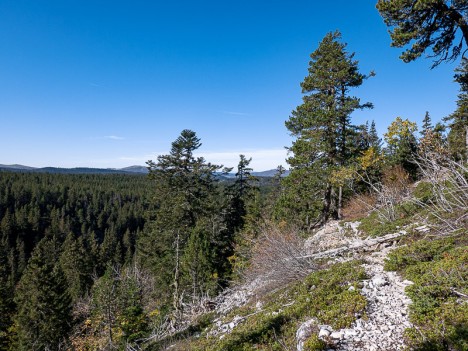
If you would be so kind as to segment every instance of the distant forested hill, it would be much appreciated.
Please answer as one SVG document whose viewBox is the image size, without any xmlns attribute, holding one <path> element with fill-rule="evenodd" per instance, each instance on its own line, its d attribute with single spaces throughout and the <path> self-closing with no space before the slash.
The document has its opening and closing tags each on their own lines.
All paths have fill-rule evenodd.
<svg viewBox="0 0 468 351">
<path fill-rule="evenodd" d="M 18 164 L 8 165 L 0 164 L 0 171 L 15 171 L 26 172 L 49 173 L 76 174 L 148 174 L 148 169 L 144 166 L 140 166 L 136 165 L 117 169 L 107 168 L 100 168 L 78 167 L 71 168 L 49 167 L 45 167 L 37 168 Z M 274 177 L 277 171 L 276 169 L 269 170 L 258 172 L 252 172 L 252 175 L 257 177 L 266 178 Z M 224 178 L 235 178 L 235 173 L 231 173 L 221 177 Z M 289 175 L 289 171 L 286 171 L 283 176 Z"/>
<path fill-rule="evenodd" d="M 23 172 L 46 173 L 76 174 L 147 174 L 148 172 L 147 168 L 143 166 L 134 166 L 126 167 L 121 169 L 101 168 L 78 167 L 72 168 L 48 167 L 43 167 L 39 168 L 21 165 L 17 164 L 11 165 L 6 165 L 0 164 L 0 171 L 19 171 Z"/>
</svg>

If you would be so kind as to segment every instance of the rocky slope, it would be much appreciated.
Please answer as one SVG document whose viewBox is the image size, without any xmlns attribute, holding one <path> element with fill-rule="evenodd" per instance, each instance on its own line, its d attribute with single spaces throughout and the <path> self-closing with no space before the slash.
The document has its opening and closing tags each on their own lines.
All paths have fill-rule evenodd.
<svg viewBox="0 0 468 351">
<path fill-rule="evenodd" d="M 305 242 L 307 257 L 317 259 L 327 259 L 329 264 L 360 259 L 367 276 L 360 284 L 360 293 L 368 301 L 363 315 L 356 315 L 356 320 L 350 327 L 342 329 L 334 329 L 329 325 L 319 324 L 316 318 L 308 319 L 300 325 L 296 332 L 296 350 L 300 351 L 309 350 L 304 346 L 307 340 L 315 335 L 331 350 L 401 350 L 405 347 L 403 334 L 405 329 L 411 325 L 408 319 L 408 306 L 412 301 L 405 295 L 404 288 L 412 283 L 404 280 L 394 272 L 387 272 L 383 270 L 384 259 L 390 251 L 394 249 L 399 238 L 407 234 L 404 230 L 378 238 L 362 238 L 362 234 L 358 230 L 358 223 L 346 223 L 343 227 L 337 221 L 328 224 Z M 216 310 L 218 316 L 207 335 L 222 339 L 231 333 L 240 325 L 253 315 L 262 312 L 262 299 L 258 294 L 265 282 L 259 278 L 246 285 L 237 288 L 219 298 Z M 256 300 L 256 309 L 245 316 L 235 315 L 227 321 L 224 317 L 231 311 L 243 306 Z M 349 290 L 355 290 L 355 286 L 349 286 Z"/>
<path fill-rule="evenodd" d="M 353 323 L 353 327 L 334 331 L 330 326 L 324 326 L 320 329 L 319 336 L 324 339 L 330 338 L 336 346 L 335 350 L 402 350 L 404 346 L 404 330 L 411 326 L 408 317 L 408 306 L 411 302 L 404 292 L 405 287 L 411 284 L 411 282 L 403 280 L 394 272 L 384 272 L 383 267 L 383 260 L 391 247 L 374 252 L 364 258 L 366 262 L 363 266 L 369 278 L 363 281 L 361 293 L 367 300 L 366 314 L 367 318 L 363 319 L 359 318 Z"/>
</svg>

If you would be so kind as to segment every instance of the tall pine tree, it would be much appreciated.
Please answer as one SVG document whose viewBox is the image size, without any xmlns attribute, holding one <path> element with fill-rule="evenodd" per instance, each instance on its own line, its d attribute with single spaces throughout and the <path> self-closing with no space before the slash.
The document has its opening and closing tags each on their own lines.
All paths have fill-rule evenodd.
<svg viewBox="0 0 468 351">
<path fill-rule="evenodd" d="M 430 133 L 433 129 L 432 121 L 430 115 L 428 111 L 426 111 L 425 116 L 423 119 L 422 128 L 421 132 L 420 133 L 422 137 L 422 138 L 426 137 L 428 133 Z"/>
<path fill-rule="evenodd" d="M 228 197 L 230 200 L 230 208 L 231 212 L 228 219 L 231 223 L 230 227 L 234 230 L 241 230 L 245 223 L 245 217 L 247 213 L 247 206 L 249 201 L 255 194 L 258 189 L 258 179 L 251 175 L 252 168 L 249 167 L 252 158 L 248 159 L 243 155 L 241 153 L 235 176 L 235 182 L 227 188 L 228 193 Z"/>
<path fill-rule="evenodd" d="M 354 133 L 355 129 L 350 120 L 351 113 L 357 109 L 370 108 L 372 104 L 361 104 L 359 98 L 350 95 L 350 90 L 360 86 L 367 77 L 358 71 L 358 62 L 354 59 L 354 55 L 346 52 L 346 44 L 340 42 L 341 36 L 339 32 L 327 34 L 317 48 L 312 54 L 307 75 L 301 85 L 304 94 L 303 103 L 296 108 L 285 125 L 293 137 L 297 138 L 289 149 L 293 155 L 287 160 L 291 167 L 291 174 L 285 181 L 287 192 L 284 205 L 293 207 L 302 214 L 302 219 L 307 227 L 312 227 L 323 223 L 331 216 L 337 219 L 340 210 L 342 189 L 340 186 L 333 186 L 331 179 L 332 173 L 349 164 L 350 159 L 356 156 L 356 151 L 350 147 L 350 140 Z"/>
<path fill-rule="evenodd" d="M 175 310 L 179 309 L 181 296 L 194 290 L 194 286 L 204 289 L 216 285 L 216 280 L 219 276 L 213 264 L 208 267 L 203 257 L 214 255 L 219 248 L 220 242 L 218 235 L 224 229 L 216 196 L 216 178 L 214 173 L 222 167 L 207 162 L 201 157 L 195 157 L 194 153 L 201 145 L 200 140 L 192 130 L 183 130 L 180 135 L 172 144 L 170 154 L 159 156 L 157 162 L 149 161 L 150 178 L 154 180 L 155 188 L 155 219 L 140 238 L 137 244 L 140 258 L 143 264 L 155 272 L 158 278 L 162 294 L 161 298 L 168 303 L 172 294 L 172 305 Z M 200 272 L 200 267 L 204 268 L 205 272 Z"/>
<path fill-rule="evenodd" d="M 226 234 L 225 238 L 231 245 L 226 247 L 225 257 L 228 257 L 233 271 L 238 272 L 245 268 L 247 252 L 250 252 L 252 239 L 256 237 L 259 226 L 260 211 L 258 197 L 259 190 L 257 178 L 251 174 L 252 170 L 250 167 L 251 158 L 247 159 L 244 155 L 241 154 L 238 164 L 234 183 L 227 187 L 226 191 L 228 202 L 226 217 Z"/>
</svg>

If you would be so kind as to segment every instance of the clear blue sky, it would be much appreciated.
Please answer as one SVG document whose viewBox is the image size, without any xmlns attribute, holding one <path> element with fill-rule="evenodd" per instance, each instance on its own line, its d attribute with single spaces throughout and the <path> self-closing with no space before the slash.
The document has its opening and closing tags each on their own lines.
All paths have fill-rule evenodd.
<svg viewBox="0 0 468 351">
<path fill-rule="evenodd" d="M 258 171 L 274 168 L 281 163 L 286 166 L 284 148 L 292 142 L 283 123 L 301 100 L 300 83 L 306 74 L 310 54 L 327 32 L 340 29 L 349 51 L 355 52 L 363 73 L 374 70 L 376 75 L 353 93 L 365 101 L 374 102 L 374 110 L 354 113 L 355 124 L 374 119 L 381 134 L 397 115 L 419 122 L 427 110 L 436 122 L 454 110 L 458 86 L 452 81 L 455 64 L 445 64 L 431 71 L 429 58 L 406 65 L 398 59 L 401 49 L 391 48 L 387 30 L 375 7 L 375 0 L 301 1 L 268 0 L 209 1 L 29 0 L 2 0 L 0 7 L 0 164 L 20 163 L 33 166 L 90 167 L 121 167 L 139 164 L 169 150 L 170 144 L 184 128 L 195 130 L 203 143 L 200 151 L 208 160 L 230 166 L 236 166 L 239 152 L 253 158 L 252 165 Z"/>
</svg>

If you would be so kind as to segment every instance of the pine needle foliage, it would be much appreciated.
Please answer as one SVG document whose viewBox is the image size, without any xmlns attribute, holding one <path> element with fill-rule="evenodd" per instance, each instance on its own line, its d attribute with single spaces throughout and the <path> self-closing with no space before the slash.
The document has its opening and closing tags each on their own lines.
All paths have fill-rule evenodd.
<svg viewBox="0 0 468 351">
<path fill-rule="evenodd" d="M 354 110 L 373 107 L 370 103 L 361 104 L 360 99 L 351 95 L 351 90 L 360 86 L 368 76 L 360 73 L 358 69 L 358 62 L 354 58 L 354 53 L 347 53 L 346 44 L 341 42 L 341 35 L 339 31 L 326 34 L 316 50 L 312 53 L 307 75 L 301 85 L 304 96 L 303 103 L 294 110 L 285 124 L 292 136 L 296 138 L 289 150 L 291 155 L 287 160 L 292 169 L 290 176 L 285 181 L 287 193 L 282 200 L 282 206 L 290 204 L 299 215 L 302 225 L 309 228 L 324 222 L 330 217 L 338 218 L 341 205 L 341 186 L 332 185 L 331 175 L 335 172 L 349 165 L 351 160 L 360 154 L 355 147 L 355 138 L 358 128 L 351 123 L 351 115 Z"/>
</svg>

